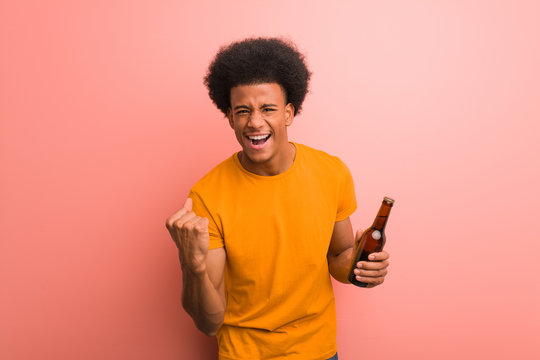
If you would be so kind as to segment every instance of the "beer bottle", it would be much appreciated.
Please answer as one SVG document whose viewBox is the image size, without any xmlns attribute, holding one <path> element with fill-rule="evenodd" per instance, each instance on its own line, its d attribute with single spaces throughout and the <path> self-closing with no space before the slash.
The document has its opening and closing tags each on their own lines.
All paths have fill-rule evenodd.
<svg viewBox="0 0 540 360">
<path fill-rule="evenodd" d="M 385 243 L 385 235 L 384 231 L 388 218 L 389 214 L 394 202 L 392 198 L 385 197 L 372 226 L 368 229 L 364 231 L 360 239 L 357 244 L 356 250 L 353 255 L 348 279 L 353 284 L 360 287 L 366 287 L 368 284 L 357 280 L 353 270 L 357 268 L 356 265 L 359 261 L 369 261 L 368 256 L 372 253 L 381 251 Z"/>
</svg>

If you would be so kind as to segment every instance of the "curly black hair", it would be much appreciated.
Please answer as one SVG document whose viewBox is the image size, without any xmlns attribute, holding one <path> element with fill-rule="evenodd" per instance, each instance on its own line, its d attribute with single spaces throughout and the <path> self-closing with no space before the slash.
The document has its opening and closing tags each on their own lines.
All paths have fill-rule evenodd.
<svg viewBox="0 0 540 360">
<path fill-rule="evenodd" d="M 220 111 L 226 115 L 230 105 L 230 88 L 241 85 L 250 85 L 264 83 L 278 83 L 285 92 L 286 103 L 291 103 L 294 107 L 294 115 L 299 114 L 303 102 L 308 91 L 308 86 L 311 73 L 308 69 L 304 59 L 304 55 L 299 52 L 295 44 L 290 41 L 279 38 L 250 38 L 221 47 L 210 65 L 204 79 L 204 83 L 208 89 L 210 97 Z"/>
</svg>

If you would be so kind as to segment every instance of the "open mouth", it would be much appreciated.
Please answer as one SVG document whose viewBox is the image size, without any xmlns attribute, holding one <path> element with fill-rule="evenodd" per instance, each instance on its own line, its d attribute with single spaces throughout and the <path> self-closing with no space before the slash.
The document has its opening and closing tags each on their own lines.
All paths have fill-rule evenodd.
<svg viewBox="0 0 540 360">
<path fill-rule="evenodd" d="M 270 138 L 271 134 L 266 134 L 268 135 L 249 136 L 246 137 L 251 141 L 251 143 L 254 145 L 262 145 Z"/>
</svg>

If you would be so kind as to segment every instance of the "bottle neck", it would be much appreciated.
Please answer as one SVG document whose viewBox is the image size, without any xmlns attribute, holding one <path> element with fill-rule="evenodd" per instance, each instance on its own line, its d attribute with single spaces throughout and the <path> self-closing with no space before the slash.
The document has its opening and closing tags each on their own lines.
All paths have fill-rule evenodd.
<svg viewBox="0 0 540 360">
<path fill-rule="evenodd" d="M 392 208 L 392 203 L 386 202 L 388 201 L 383 201 L 383 202 L 376 217 L 372 226 L 375 230 L 383 231 L 385 228 L 391 208 Z"/>
</svg>

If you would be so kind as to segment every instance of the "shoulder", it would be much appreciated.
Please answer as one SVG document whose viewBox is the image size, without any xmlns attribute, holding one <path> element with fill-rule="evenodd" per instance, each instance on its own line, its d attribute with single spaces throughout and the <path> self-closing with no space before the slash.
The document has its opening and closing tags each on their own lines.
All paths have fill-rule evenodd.
<svg viewBox="0 0 540 360">
<path fill-rule="evenodd" d="M 294 143 L 298 146 L 304 157 L 306 162 L 316 164 L 316 166 L 324 168 L 328 170 L 337 171 L 342 171 L 344 170 L 349 171 L 346 165 L 339 157 L 318 149 L 302 144 Z"/>
<path fill-rule="evenodd" d="M 234 159 L 235 153 L 215 166 L 196 182 L 192 187 L 191 191 L 199 193 L 205 192 L 209 189 L 216 189 L 216 185 L 223 184 L 226 180 L 230 181 L 232 173 L 233 175 L 236 168 L 234 163 Z"/>
</svg>

